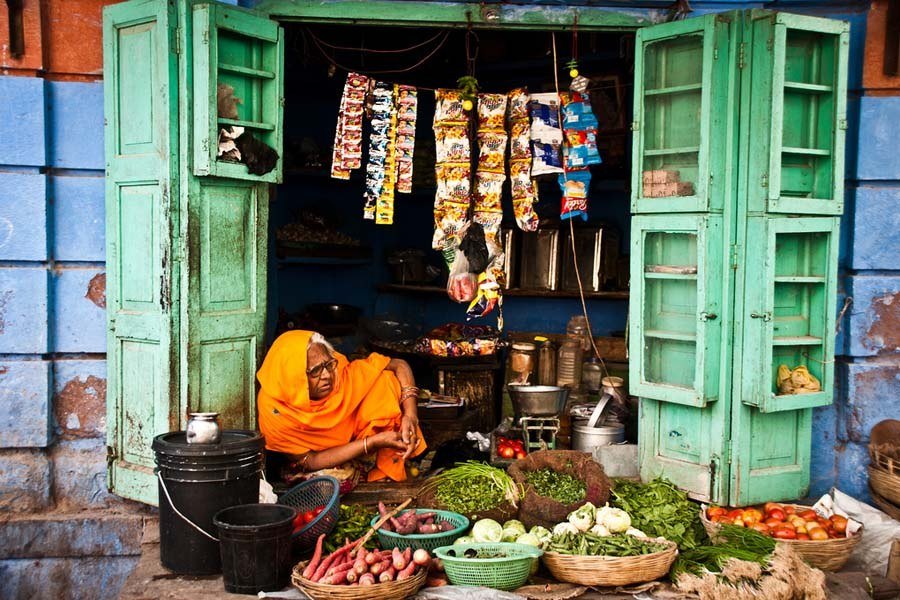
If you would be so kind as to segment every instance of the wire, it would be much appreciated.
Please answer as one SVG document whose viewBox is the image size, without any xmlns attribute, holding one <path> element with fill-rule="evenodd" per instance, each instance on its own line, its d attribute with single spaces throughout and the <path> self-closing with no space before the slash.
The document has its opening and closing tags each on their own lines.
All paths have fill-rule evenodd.
<svg viewBox="0 0 900 600">
<path fill-rule="evenodd" d="M 314 34 L 309 28 L 305 28 L 305 31 L 322 45 L 330 49 L 344 51 L 350 51 L 364 53 L 382 54 L 401 53 L 408 52 L 422 47 L 436 40 L 443 35 L 447 35 L 450 31 L 439 31 L 432 37 L 424 41 L 409 47 L 400 49 L 388 49 L 386 50 L 350 47 L 339 46 L 326 42 Z"/>
<path fill-rule="evenodd" d="M 449 36 L 450 31 L 445 31 L 442 38 L 436 47 L 420 60 L 414 64 L 408 67 L 400 69 L 376 70 L 365 70 L 348 67 L 340 63 L 330 55 L 321 44 L 317 37 L 311 34 L 311 39 L 325 59 L 333 65 L 346 71 L 370 75 L 381 74 L 406 73 L 414 70 L 421 66 L 433 57 L 445 44 Z"/>
</svg>

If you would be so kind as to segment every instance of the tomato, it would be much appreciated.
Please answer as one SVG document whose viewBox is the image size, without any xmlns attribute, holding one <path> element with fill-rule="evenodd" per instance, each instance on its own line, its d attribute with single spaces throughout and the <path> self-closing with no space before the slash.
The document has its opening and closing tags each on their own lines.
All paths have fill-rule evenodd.
<svg viewBox="0 0 900 600">
<path fill-rule="evenodd" d="M 325 506 L 324 505 L 320 505 L 313 510 L 314 515 L 317 516 L 323 512 L 325 508 Z"/>
<path fill-rule="evenodd" d="M 800 517 L 807 521 L 815 521 L 819 515 L 815 511 L 811 509 L 807 509 L 800 513 L 799 514 Z"/>
<path fill-rule="evenodd" d="M 761 533 L 766 534 L 770 534 L 770 528 L 763 523 L 756 522 L 750 525 L 751 528 Z"/>
<path fill-rule="evenodd" d="M 307 524 L 314 520 L 316 516 L 313 510 L 308 510 L 302 514 L 302 519 L 304 524 Z"/>
<path fill-rule="evenodd" d="M 811 540 L 815 540 L 819 541 L 823 540 L 827 540 L 829 536 L 827 532 L 823 528 L 817 527 L 809 530 L 808 534 Z"/>
<path fill-rule="evenodd" d="M 515 454 L 515 450 L 511 447 L 507 446 L 503 446 L 498 450 L 498 454 L 503 458 L 509 459 L 514 458 Z"/>
<path fill-rule="evenodd" d="M 769 502 L 764 505 L 764 511 L 767 515 L 772 509 L 778 509 L 783 511 L 783 507 L 779 503 Z"/>
<path fill-rule="evenodd" d="M 718 506 L 710 506 L 707 511 L 707 517 L 711 519 L 716 516 L 723 515 L 727 514 L 727 510 L 725 508 Z"/>
<path fill-rule="evenodd" d="M 797 533 L 797 535 L 796 539 L 806 541 L 810 540 L 810 536 L 806 533 Z"/>
<path fill-rule="evenodd" d="M 771 528 L 773 528 L 782 523 L 780 520 L 769 517 L 769 518 L 765 519 L 764 524 Z"/>
<path fill-rule="evenodd" d="M 763 520 L 763 516 L 761 512 L 754 508 L 743 510 L 742 515 L 742 519 L 744 523 L 748 525 L 761 522 Z"/>
<path fill-rule="evenodd" d="M 797 539 L 797 534 L 793 529 L 783 528 L 778 528 L 774 530 L 773 537 L 780 539 Z"/>
<path fill-rule="evenodd" d="M 783 510 L 779 508 L 771 508 L 767 513 L 768 517 L 776 519 L 780 521 L 785 521 L 786 516 Z"/>
<path fill-rule="evenodd" d="M 788 505 L 783 506 L 783 508 L 786 515 L 794 515 L 796 511 L 795 507 Z"/>
<path fill-rule="evenodd" d="M 730 520 L 734 520 L 742 517 L 743 511 L 740 509 L 735 509 L 728 511 L 727 516 Z"/>
<path fill-rule="evenodd" d="M 526 458 L 527 454 L 522 450 L 517 450 L 515 453 L 515 458 L 518 459 L 522 459 Z"/>
<path fill-rule="evenodd" d="M 833 525 L 834 529 L 837 533 L 845 533 L 847 528 L 847 518 L 840 515 L 833 515 L 829 518 Z"/>
</svg>

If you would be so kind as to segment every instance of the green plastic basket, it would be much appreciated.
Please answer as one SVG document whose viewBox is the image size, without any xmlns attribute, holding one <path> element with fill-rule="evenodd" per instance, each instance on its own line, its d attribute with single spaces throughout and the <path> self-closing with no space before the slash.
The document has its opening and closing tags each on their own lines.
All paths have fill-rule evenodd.
<svg viewBox="0 0 900 600">
<path fill-rule="evenodd" d="M 444 569 L 452 585 L 473 586 L 482 586 L 507 591 L 511 591 L 525 584 L 538 560 L 544 552 L 540 549 L 529 545 L 512 543 L 471 543 L 435 548 L 433 553 L 443 561 Z M 502 553 L 506 556 L 495 558 L 465 558 L 465 552 L 472 549 L 478 552 Z"/>
<path fill-rule="evenodd" d="M 435 522 L 448 521 L 455 527 L 451 530 L 434 534 L 416 534 L 402 535 L 383 529 L 377 531 L 381 547 L 387 549 L 396 547 L 403 551 L 408 547 L 413 550 L 424 549 L 430 552 L 438 547 L 450 545 L 465 533 L 469 526 L 469 519 L 461 514 L 449 511 L 419 508 L 415 513 L 435 513 Z M 371 526 L 375 526 L 381 516 L 375 516 L 371 522 Z"/>
</svg>

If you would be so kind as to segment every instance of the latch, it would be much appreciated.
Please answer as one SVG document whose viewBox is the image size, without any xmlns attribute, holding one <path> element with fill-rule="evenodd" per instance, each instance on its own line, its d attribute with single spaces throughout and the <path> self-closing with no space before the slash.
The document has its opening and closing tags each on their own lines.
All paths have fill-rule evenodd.
<svg viewBox="0 0 900 600">
<path fill-rule="evenodd" d="M 757 319 L 761 319 L 765 322 L 769 322 L 772 320 L 771 313 L 767 312 L 759 313 L 754 312 L 750 314 L 751 318 Z"/>
<path fill-rule="evenodd" d="M 745 66 L 745 42 L 741 42 L 739 46 L 738 61 L 738 68 L 742 70 Z"/>
<path fill-rule="evenodd" d="M 768 187 L 769 183 L 769 178 L 768 173 L 763 173 L 761 177 L 761 187 L 766 188 Z"/>
<path fill-rule="evenodd" d="M 699 316 L 700 316 L 700 320 L 704 322 L 717 319 L 718 314 L 714 313 L 701 312 Z"/>
</svg>

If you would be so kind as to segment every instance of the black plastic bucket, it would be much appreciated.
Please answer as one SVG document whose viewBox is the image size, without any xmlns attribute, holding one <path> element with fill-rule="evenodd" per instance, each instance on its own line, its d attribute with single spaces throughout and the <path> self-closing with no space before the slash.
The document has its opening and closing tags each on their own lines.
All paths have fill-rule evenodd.
<svg viewBox="0 0 900 600">
<path fill-rule="evenodd" d="M 279 591 L 289 584 L 293 565 L 292 552 L 292 524 L 297 512 L 293 507 L 277 504 L 246 504 L 223 509 L 215 515 L 214 520 L 219 536 L 224 587 L 227 592 L 242 594 L 256 594 L 261 591 Z"/>
<path fill-rule="evenodd" d="M 221 573 L 221 559 L 213 518 L 221 509 L 258 501 L 260 474 L 264 467 L 264 439 L 258 432 L 238 430 L 222 431 L 220 444 L 187 444 L 185 432 L 172 432 L 156 436 L 152 445 L 157 463 L 161 563 L 166 568 L 176 573 L 188 575 L 208 575 Z"/>
</svg>

